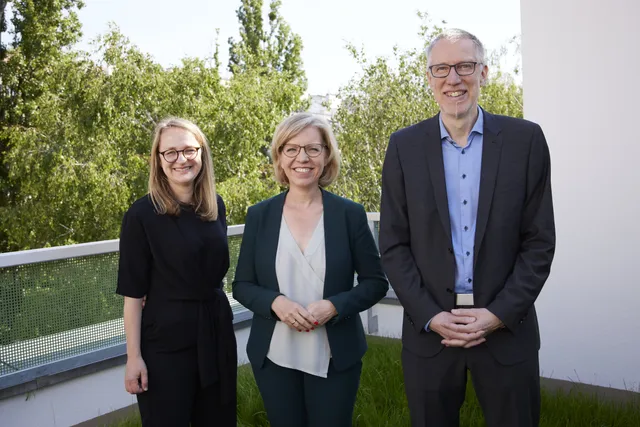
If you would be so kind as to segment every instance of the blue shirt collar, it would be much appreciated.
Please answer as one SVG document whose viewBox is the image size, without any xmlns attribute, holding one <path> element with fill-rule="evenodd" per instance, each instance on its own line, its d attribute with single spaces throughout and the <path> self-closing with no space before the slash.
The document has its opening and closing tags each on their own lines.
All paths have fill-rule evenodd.
<svg viewBox="0 0 640 427">
<path fill-rule="evenodd" d="M 476 121 L 470 133 L 470 135 L 475 132 L 482 135 L 483 133 L 484 120 L 483 113 L 482 109 L 478 105 L 478 116 Z M 439 114 L 439 122 L 441 137 L 441 139 L 450 139 L 450 136 L 443 123 L 442 118 L 442 114 Z"/>
</svg>

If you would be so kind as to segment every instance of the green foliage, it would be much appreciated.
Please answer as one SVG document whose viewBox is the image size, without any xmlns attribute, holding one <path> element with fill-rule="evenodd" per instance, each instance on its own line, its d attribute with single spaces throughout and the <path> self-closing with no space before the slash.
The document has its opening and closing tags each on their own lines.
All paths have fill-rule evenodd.
<svg viewBox="0 0 640 427">
<path fill-rule="evenodd" d="M 2 217 L 0 224 L 8 237 L 7 247 L 21 249 L 116 238 L 122 213 L 132 198 L 133 189 L 144 181 L 130 172 L 146 168 L 141 142 L 148 147 L 149 127 L 144 128 L 145 113 L 155 104 L 153 97 L 140 96 L 151 86 L 147 83 L 162 70 L 127 46 L 117 32 L 111 32 L 101 47 L 103 54 L 103 64 L 96 64 L 88 59 L 86 55 L 75 53 L 62 53 L 48 72 L 49 87 L 32 102 L 36 107 L 25 125 L 9 125 L 3 134 L 10 141 L 4 162 L 8 167 L 8 182 L 15 190 L 15 198 L 10 205 L 1 207 Z M 103 70 L 111 68 L 115 71 L 110 76 Z"/>
<path fill-rule="evenodd" d="M 123 213 L 133 201 L 146 193 L 151 136 L 155 123 L 166 116 L 177 116 L 191 119 L 202 128 L 211 145 L 218 188 L 227 203 L 230 224 L 243 222 L 247 207 L 280 191 L 272 178 L 267 153 L 272 133 L 278 123 L 291 112 L 305 109 L 308 104 L 302 97 L 304 72 L 264 72 L 264 63 L 239 69 L 229 80 L 223 80 L 219 73 L 218 51 L 209 59 L 185 58 L 180 66 L 166 70 L 130 43 L 115 25 L 95 41 L 92 53 L 67 50 L 80 34 L 73 8 L 83 4 L 69 1 L 51 2 L 46 20 L 29 1 L 17 5 L 14 40 L 8 54 L 10 58 L 1 70 L 0 77 L 8 90 L 1 91 L 1 105 L 11 106 L 12 113 L 1 116 L 0 141 L 4 141 L 2 156 L 4 175 L 0 175 L 4 198 L 0 200 L 0 247 L 4 250 L 27 249 L 117 238 Z M 291 36 L 274 3 L 270 17 L 274 43 L 281 33 L 285 35 L 282 46 L 289 46 L 281 56 L 283 67 L 298 63 L 284 60 L 296 52 L 295 36 Z M 42 56 L 33 65 L 30 59 L 38 36 L 43 39 Z M 57 19 L 57 11 L 69 21 Z M 48 34 L 39 34 L 40 28 L 45 28 Z M 279 50 L 275 43 L 270 55 Z M 61 34 L 57 39 L 49 33 Z"/>
<path fill-rule="evenodd" d="M 343 167 L 341 175 L 335 186 L 338 193 L 362 203 L 368 211 L 379 211 L 382 165 L 390 134 L 402 128 L 417 123 L 434 115 L 440 110 L 428 87 L 425 49 L 401 50 L 395 47 L 392 60 L 381 57 L 371 61 L 366 59 L 364 51 L 349 45 L 349 50 L 361 68 L 361 73 L 353 78 L 338 94 L 339 105 L 332 121 L 343 159 Z M 492 73 L 488 82 L 482 89 L 480 104 L 489 112 L 522 118 L 522 90 L 508 75 L 500 70 L 499 64 L 505 52 L 492 55 L 490 68 Z M 422 23 L 419 33 L 426 47 L 434 37 L 442 31 L 442 27 L 432 25 L 426 13 L 419 13 Z"/>
<path fill-rule="evenodd" d="M 280 15 L 280 0 L 271 1 L 267 20 L 262 17 L 263 0 L 242 0 L 237 13 L 240 26 L 239 39 L 229 39 L 231 78 L 221 79 L 217 48 L 212 58 L 184 58 L 180 65 L 166 70 L 130 43 L 114 24 L 94 42 L 91 53 L 70 50 L 81 34 L 76 12 L 83 4 L 80 0 L 53 0 L 44 3 L 25 0 L 13 2 L 12 41 L 6 46 L 6 60 L 0 63 L 0 126 L 0 250 L 19 250 L 117 238 L 123 213 L 134 200 L 146 194 L 151 133 L 156 122 L 169 115 L 190 118 L 202 128 L 211 145 L 218 191 L 226 201 L 229 225 L 244 222 L 247 207 L 282 191 L 273 179 L 268 153 L 274 127 L 288 114 L 308 109 L 308 100 L 302 96 L 307 85 L 300 57 L 302 42 Z M 421 50 L 394 50 L 392 59 L 380 58 L 368 61 L 364 52 L 348 47 L 362 71 L 338 92 L 339 105 L 333 121 L 343 157 L 342 173 L 332 190 L 364 204 L 368 211 L 378 211 L 381 168 L 390 133 L 436 114 L 438 108 L 426 85 L 426 58 Z M 510 75 L 493 66 L 496 70 L 482 92 L 481 103 L 490 112 L 522 117 L 522 89 L 510 79 Z M 419 14 L 423 21 L 419 31 L 426 45 L 442 28 L 431 25 L 426 14 Z M 497 52 L 491 59 L 497 65 L 506 52 Z"/>
<path fill-rule="evenodd" d="M 13 164 L 12 148 L 17 144 L 25 143 L 27 161 L 44 153 L 45 161 L 49 161 L 54 154 L 49 151 L 49 141 L 43 138 L 40 145 L 32 143 L 41 134 L 32 123 L 43 123 L 43 116 L 57 113 L 56 104 L 65 93 L 66 85 L 59 79 L 69 65 L 70 54 L 63 52 L 80 38 L 80 24 L 75 10 L 83 6 L 82 0 L 54 0 L 45 2 L 25 1 L 2 2 L 2 29 L 6 29 L 6 14 L 10 3 L 13 10 L 10 30 L 11 42 L 1 47 L 0 76 L 2 87 L 0 95 L 0 244 L 4 247 L 11 247 L 9 242 L 15 240 L 10 232 L 24 236 L 32 236 L 33 230 L 13 216 L 22 210 L 14 211 L 9 208 L 20 205 L 28 206 L 34 195 L 24 196 L 23 182 L 14 178 L 18 167 Z M 31 179 L 38 179 L 40 170 L 26 167 L 26 172 L 35 174 Z M 52 219 L 41 225 L 50 229 Z M 30 191 L 30 183 L 24 183 L 26 191 Z M 58 129 L 60 134 L 64 134 L 65 129 Z"/>
<path fill-rule="evenodd" d="M 3 40 L 1 35 L 7 31 L 6 11 L 6 7 L 9 0 L 0 0 L 0 62 L 2 62 L 5 58 L 7 47 Z"/>
<path fill-rule="evenodd" d="M 424 56 L 417 52 L 405 52 L 393 51 L 399 67 L 395 71 L 386 59 L 379 58 L 370 63 L 352 47 L 351 52 L 362 68 L 362 75 L 355 78 L 338 93 L 340 104 L 333 119 L 336 136 L 340 145 L 343 162 L 342 174 L 336 184 L 337 192 L 363 204 L 368 211 L 378 211 L 380 196 L 380 176 L 388 139 L 391 133 L 401 128 L 418 122 L 435 114 L 438 110 L 437 104 L 427 91 L 425 70 L 427 65 Z"/>
<path fill-rule="evenodd" d="M 293 32 L 280 13 L 281 0 L 271 0 L 268 18 L 269 29 L 265 31 L 263 21 L 262 12 L 263 0 L 242 0 L 241 5 L 237 11 L 237 16 L 240 23 L 240 39 L 229 38 L 229 68 L 235 75 L 250 70 L 259 70 L 264 74 L 278 73 L 284 75 L 286 79 L 296 84 L 300 89 L 300 96 L 306 88 L 306 80 L 302 65 L 301 52 L 303 47 L 301 37 Z"/>
</svg>

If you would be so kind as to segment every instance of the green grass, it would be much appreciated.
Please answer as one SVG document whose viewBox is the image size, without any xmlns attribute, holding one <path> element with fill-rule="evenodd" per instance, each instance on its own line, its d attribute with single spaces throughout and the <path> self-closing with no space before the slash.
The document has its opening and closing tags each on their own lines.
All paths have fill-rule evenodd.
<svg viewBox="0 0 640 427">
<path fill-rule="evenodd" d="M 401 345 L 398 340 L 374 337 L 368 337 L 369 349 L 364 359 L 360 387 L 355 408 L 353 425 L 357 427 L 397 427 L 410 425 L 408 409 L 404 392 L 400 356 Z M 543 390 L 542 401 L 541 427 L 640 427 L 640 398 L 635 402 L 623 404 L 598 399 L 593 396 L 573 392 L 568 394 L 547 392 Z M 239 368 L 238 385 L 238 427 L 269 426 L 261 399 L 250 368 L 246 365 Z M 461 411 L 461 427 L 479 427 L 484 425 L 481 409 L 470 383 L 467 389 L 467 397 Z M 133 417 L 117 424 L 113 427 L 137 427 L 141 425 L 137 418 Z"/>
</svg>

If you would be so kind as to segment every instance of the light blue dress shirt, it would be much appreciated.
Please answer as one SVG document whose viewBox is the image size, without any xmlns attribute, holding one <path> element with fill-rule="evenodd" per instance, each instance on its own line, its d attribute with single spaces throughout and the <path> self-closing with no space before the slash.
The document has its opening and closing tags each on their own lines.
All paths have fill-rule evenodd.
<svg viewBox="0 0 640 427">
<path fill-rule="evenodd" d="M 482 110 L 478 107 L 478 117 L 468 137 L 466 147 L 462 148 L 451 138 L 442 121 L 441 114 L 439 118 L 447 197 L 453 249 L 456 263 L 454 293 L 473 293 L 473 285 L 474 243 L 475 238 L 481 169 L 484 119 Z M 428 332 L 430 322 L 424 327 Z"/>
<path fill-rule="evenodd" d="M 478 117 L 467 139 L 467 146 L 462 148 L 451 139 L 440 117 L 440 126 L 446 186 L 452 241 L 456 264 L 454 293 L 473 293 L 473 285 L 474 243 L 475 237 L 481 169 L 483 138 L 483 111 L 478 107 Z"/>
</svg>

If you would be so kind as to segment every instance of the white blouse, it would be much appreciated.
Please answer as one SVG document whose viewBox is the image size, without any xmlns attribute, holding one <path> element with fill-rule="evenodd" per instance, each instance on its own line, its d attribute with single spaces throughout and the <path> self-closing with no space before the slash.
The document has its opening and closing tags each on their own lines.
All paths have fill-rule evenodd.
<svg viewBox="0 0 640 427">
<path fill-rule="evenodd" d="M 312 302 L 323 299 L 326 262 L 323 213 L 303 254 L 297 244 L 287 225 L 284 215 L 281 222 L 278 246 L 276 256 L 276 273 L 281 293 L 291 300 L 296 302 L 305 307 Z M 276 322 L 267 357 L 274 363 L 280 366 L 301 371 L 313 375 L 326 378 L 331 354 L 325 326 L 317 327 L 313 330 L 300 332 L 291 328 L 283 322 Z"/>
</svg>

